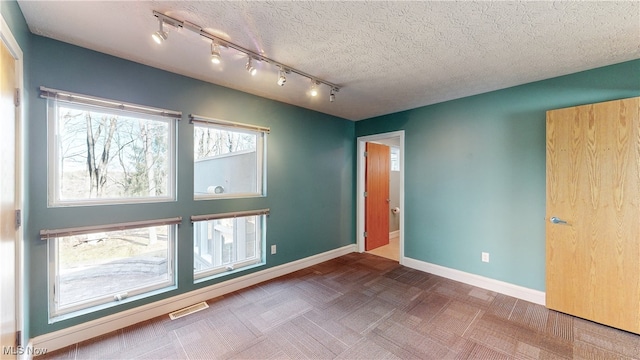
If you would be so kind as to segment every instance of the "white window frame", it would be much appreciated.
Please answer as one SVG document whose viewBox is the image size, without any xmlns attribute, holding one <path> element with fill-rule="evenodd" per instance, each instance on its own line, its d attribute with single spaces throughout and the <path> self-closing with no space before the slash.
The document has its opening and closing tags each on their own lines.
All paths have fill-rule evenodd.
<svg viewBox="0 0 640 360">
<path fill-rule="evenodd" d="M 174 289 L 176 284 L 176 274 L 175 270 L 176 252 L 177 226 L 183 221 L 181 217 L 172 218 L 94 226 L 48 230 L 41 230 L 40 235 L 42 240 L 47 241 L 49 264 L 48 268 L 49 322 L 51 323 L 94 311 L 150 296 L 156 293 Z M 169 226 L 167 249 L 167 280 L 138 288 L 127 290 L 125 298 L 117 299 L 115 293 L 105 295 L 82 302 L 59 308 L 59 293 L 56 293 L 56 288 L 60 288 L 57 262 L 59 251 L 57 239 L 61 237 L 121 230 L 163 226 Z"/>
<path fill-rule="evenodd" d="M 194 241 L 193 246 L 195 246 L 195 238 L 198 232 L 194 227 L 200 222 L 207 222 L 212 220 L 227 219 L 234 219 L 252 216 L 256 216 L 256 232 L 260 232 L 257 236 L 260 242 L 259 244 L 256 244 L 256 253 L 255 257 L 241 261 L 235 262 L 231 264 L 223 264 L 217 267 L 200 271 L 196 271 L 194 265 L 194 283 L 211 279 L 217 277 L 265 264 L 265 256 L 267 217 L 269 214 L 269 209 L 263 209 L 261 210 L 224 213 L 192 216 L 191 221 L 194 225 L 193 237 Z M 237 245 L 234 237 L 234 246 Z"/>
<path fill-rule="evenodd" d="M 208 127 L 226 131 L 243 132 L 256 135 L 256 153 L 257 165 L 256 172 L 257 192 L 235 193 L 223 193 L 193 194 L 195 200 L 205 200 L 227 198 L 241 198 L 262 197 L 266 196 L 266 190 L 267 182 L 266 169 L 267 136 L 270 132 L 271 128 L 211 118 L 190 114 L 190 122 L 195 126 Z M 195 181 L 195 171 L 194 173 L 194 183 Z"/>
<path fill-rule="evenodd" d="M 397 146 L 391 146 L 390 149 L 390 171 L 399 172 L 400 170 L 400 148 Z"/>
<path fill-rule="evenodd" d="M 176 135 L 177 121 L 182 117 L 182 113 L 174 111 L 121 102 L 44 87 L 40 87 L 40 96 L 47 99 L 48 135 L 48 207 L 87 206 L 138 203 L 170 202 L 176 200 Z M 58 142 L 58 102 L 77 109 L 96 110 L 125 116 L 164 122 L 168 123 L 168 157 L 167 194 L 163 196 L 146 196 L 134 197 L 61 200 L 59 182 L 60 176 L 60 158 Z"/>
</svg>

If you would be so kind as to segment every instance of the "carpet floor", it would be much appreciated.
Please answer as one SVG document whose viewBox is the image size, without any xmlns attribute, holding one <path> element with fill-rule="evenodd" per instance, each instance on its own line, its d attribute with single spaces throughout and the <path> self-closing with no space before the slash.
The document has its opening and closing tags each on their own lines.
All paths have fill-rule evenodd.
<svg viewBox="0 0 640 360">
<path fill-rule="evenodd" d="M 394 261 L 365 253 L 352 253 L 243 290 L 210 300 L 208 309 L 174 320 L 164 316 L 147 321 L 49 353 L 36 359 L 366 359 L 640 359 L 640 336 L 546 309 L 542 306 L 405 267 Z"/>
</svg>

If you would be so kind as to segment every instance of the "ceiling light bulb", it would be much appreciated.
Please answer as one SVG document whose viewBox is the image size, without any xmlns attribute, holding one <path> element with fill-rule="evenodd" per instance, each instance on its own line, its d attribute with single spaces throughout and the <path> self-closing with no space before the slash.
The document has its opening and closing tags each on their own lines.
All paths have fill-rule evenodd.
<svg viewBox="0 0 640 360">
<path fill-rule="evenodd" d="M 286 81 L 285 71 L 282 69 L 279 70 L 279 75 L 277 83 L 280 86 L 284 86 L 284 85 Z"/>
<path fill-rule="evenodd" d="M 220 64 L 221 62 L 221 57 L 220 52 L 219 45 L 214 42 L 212 42 L 211 49 L 211 62 L 215 64 Z"/>
<path fill-rule="evenodd" d="M 168 32 L 164 31 L 163 28 L 163 22 L 160 18 L 159 21 L 159 30 L 155 32 L 152 36 L 153 40 L 158 44 L 162 44 L 162 42 L 168 38 Z"/>
<path fill-rule="evenodd" d="M 317 84 L 319 84 L 314 80 L 312 80 L 312 83 L 311 88 L 309 94 L 313 97 L 317 96 L 318 94 Z"/>
<path fill-rule="evenodd" d="M 257 69 L 256 68 L 252 66 L 252 60 L 253 59 L 249 58 L 246 65 L 246 70 L 253 76 L 257 73 Z"/>
</svg>

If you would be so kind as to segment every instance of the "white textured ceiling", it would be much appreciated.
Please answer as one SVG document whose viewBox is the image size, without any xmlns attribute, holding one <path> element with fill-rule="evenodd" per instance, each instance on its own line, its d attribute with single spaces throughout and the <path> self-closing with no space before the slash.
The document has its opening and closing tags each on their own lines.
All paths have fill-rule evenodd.
<svg viewBox="0 0 640 360">
<path fill-rule="evenodd" d="M 504 1 L 415 2 L 347 1 L 246 2 L 234 1 L 19 1 L 19 5 L 33 33 L 246 92 L 353 120 L 359 120 L 584 70 L 640 58 L 640 1 L 542 1 L 538 2 Z M 315 99 L 306 94 L 310 80 L 290 74 L 284 87 L 276 86 L 277 68 L 260 62 L 258 75 L 250 77 L 245 70 L 246 57 L 230 49 L 222 49 L 223 64 L 215 67 L 209 60 L 209 41 L 185 29 L 179 31 L 169 28 L 169 39 L 160 47 L 149 37 L 159 26 L 153 10 L 199 25 L 205 30 L 268 57 L 343 87 L 332 104 L 328 100 L 328 87 Z"/>
</svg>

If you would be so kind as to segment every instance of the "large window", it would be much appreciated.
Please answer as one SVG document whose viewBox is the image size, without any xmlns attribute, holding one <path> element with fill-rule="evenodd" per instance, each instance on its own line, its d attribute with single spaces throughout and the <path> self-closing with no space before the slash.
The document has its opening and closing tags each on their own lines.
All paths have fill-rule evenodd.
<svg viewBox="0 0 640 360">
<path fill-rule="evenodd" d="M 177 121 L 182 115 L 178 112 L 126 103 L 58 90 L 40 87 L 40 96 L 47 99 L 48 121 L 48 203 L 50 207 L 71 206 L 98 206 L 90 211 L 100 213 L 101 205 L 146 202 L 172 201 L 176 199 L 175 144 Z M 48 244 L 49 317 L 52 322 L 170 289 L 176 288 L 174 270 L 176 228 L 182 218 L 169 218 L 41 231 L 41 236 Z"/>
<path fill-rule="evenodd" d="M 205 199 L 223 197 L 236 197 L 259 196 L 264 195 L 264 158 L 266 142 L 266 135 L 270 129 L 255 126 L 205 118 L 191 115 L 194 126 L 194 199 Z"/>
<path fill-rule="evenodd" d="M 213 215 L 193 216 L 192 220 L 194 224 L 194 278 L 199 279 L 230 271 L 241 269 L 253 265 L 263 263 L 263 247 L 266 224 L 265 220 L 268 210 L 221 214 Z"/>
<path fill-rule="evenodd" d="M 135 105 L 115 103 L 107 100 L 42 88 L 41 95 L 48 98 L 49 134 L 49 206 L 82 205 L 135 202 L 165 201 L 175 199 L 175 123 L 180 113 L 168 113 L 164 110 L 147 108 Z"/>
<path fill-rule="evenodd" d="M 137 223 L 125 223 L 106 226 L 42 231 L 41 235 L 43 239 L 48 241 L 49 255 L 49 269 L 50 317 L 54 322 L 62 315 L 110 303 L 115 304 L 127 299 L 149 293 L 156 290 L 172 288 L 175 284 L 174 265 L 176 226 L 182 219 L 177 218 L 150 221 L 148 227 Z"/>
</svg>

